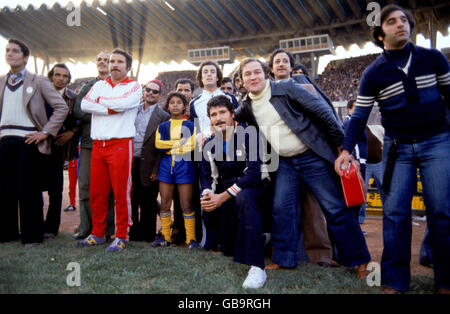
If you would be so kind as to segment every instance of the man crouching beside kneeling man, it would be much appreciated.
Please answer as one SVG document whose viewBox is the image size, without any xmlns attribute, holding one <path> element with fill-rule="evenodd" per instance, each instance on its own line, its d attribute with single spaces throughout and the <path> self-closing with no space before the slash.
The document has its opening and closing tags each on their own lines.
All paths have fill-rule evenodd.
<svg viewBox="0 0 450 314">
<path fill-rule="evenodd" d="M 252 266 L 242 287 L 257 289 L 263 286 L 267 278 L 264 268 L 264 237 L 262 229 L 263 224 L 264 208 L 263 204 L 270 204 L 270 200 L 266 200 L 268 193 L 267 193 L 261 170 L 262 162 L 258 153 L 259 139 L 256 128 L 249 129 L 243 124 L 237 124 L 234 120 L 234 106 L 226 96 L 216 96 L 207 103 L 207 113 L 210 120 L 212 129 L 215 135 L 206 140 L 203 152 L 203 159 L 200 164 L 201 188 L 201 206 L 204 212 L 203 218 L 206 229 L 206 237 L 204 248 L 208 250 L 214 250 L 219 246 L 224 255 L 234 256 L 234 261 Z"/>
</svg>

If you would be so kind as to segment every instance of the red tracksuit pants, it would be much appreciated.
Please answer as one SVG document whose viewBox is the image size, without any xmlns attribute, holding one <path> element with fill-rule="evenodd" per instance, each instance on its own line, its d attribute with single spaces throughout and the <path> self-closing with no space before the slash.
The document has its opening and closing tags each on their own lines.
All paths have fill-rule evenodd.
<svg viewBox="0 0 450 314">
<path fill-rule="evenodd" d="M 92 211 L 93 235 L 99 237 L 105 237 L 106 220 L 109 198 L 109 194 L 112 186 L 115 199 L 115 204 L 116 238 L 120 238 L 124 240 L 128 240 L 129 227 L 132 225 L 131 212 L 131 189 L 132 185 L 131 174 L 133 154 L 133 142 L 131 138 L 123 138 L 125 139 L 98 140 L 94 140 L 92 152 L 91 163 L 90 194 L 90 203 Z"/>
<path fill-rule="evenodd" d="M 70 205 L 71 205 L 75 207 L 76 205 L 76 189 L 78 173 L 78 159 L 73 160 L 69 161 L 68 168 L 69 188 L 68 197 L 69 195 Z"/>
</svg>

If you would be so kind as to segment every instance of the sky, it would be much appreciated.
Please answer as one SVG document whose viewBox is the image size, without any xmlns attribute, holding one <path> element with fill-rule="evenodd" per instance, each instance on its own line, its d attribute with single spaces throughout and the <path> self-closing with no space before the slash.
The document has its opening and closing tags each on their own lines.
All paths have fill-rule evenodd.
<svg viewBox="0 0 450 314">
<path fill-rule="evenodd" d="M 323 71 L 328 63 L 333 60 L 342 59 L 376 53 L 380 53 L 382 50 L 369 41 L 362 49 L 355 44 L 351 46 L 349 50 L 346 50 L 341 46 L 336 47 L 334 55 L 327 55 L 320 57 L 318 69 L 319 75 Z M 185 60 L 181 63 L 172 62 L 168 64 L 161 62 L 157 64 L 150 63 L 141 65 L 138 81 L 143 83 L 155 78 L 159 72 L 167 71 L 188 70 L 197 70 L 197 67 Z M 51 7 L 57 1 L 61 6 L 65 6 L 71 2 L 76 6 L 83 0 L 60 0 L 56 1 L 44 0 L 0 0 L 0 8 L 7 6 L 14 9 L 18 4 L 25 8 L 31 3 L 35 8 L 44 3 Z M 68 62 L 66 64 L 71 72 L 73 79 L 84 77 L 95 76 L 97 75 L 96 67 L 94 63 L 90 62 L 86 64 Z M 450 47 L 450 35 L 444 37 L 438 31 L 437 40 L 437 48 L 441 49 L 446 47 Z M 422 35 L 418 34 L 416 41 L 417 44 L 424 47 L 430 47 L 430 41 L 425 39 Z M 224 76 L 228 76 L 238 65 L 237 61 L 232 64 L 228 64 L 224 66 Z M 4 52 L 7 43 L 6 39 L 0 36 L 0 50 L 3 54 L 2 58 L 4 58 Z M 9 69 L 5 62 L 0 62 L 0 73 L 6 73 Z M 33 58 L 30 58 L 27 67 L 31 72 L 35 72 L 34 62 Z M 39 71 L 42 69 L 43 61 L 37 58 L 37 63 Z M 138 64 L 137 61 L 132 64 L 135 72 Z M 99 0 L 101 6 L 106 0 Z M 89 5 L 94 0 L 86 0 Z M 129 2 L 133 0 L 121 0 Z M 115 2 L 120 0 L 112 0 Z"/>
</svg>

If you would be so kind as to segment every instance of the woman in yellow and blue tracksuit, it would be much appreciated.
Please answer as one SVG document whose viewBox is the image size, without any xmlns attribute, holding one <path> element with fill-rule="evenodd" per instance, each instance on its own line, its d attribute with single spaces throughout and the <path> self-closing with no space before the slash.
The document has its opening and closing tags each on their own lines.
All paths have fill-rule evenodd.
<svg viewBox="0 0 450 314">
<path fill-rule="evenodd" d="M 196 240 L 195 233 L 195 216 L 192 206 L 192 199 L 193 185 L 195 181 L 194 166 L 191 157 L 191 153 L 194 149 L 195 145 L 195 137 L 196 131 L 193 122 L 187 120 L 183 117 L 183 113 L 187 105 L 187 101 L 183 94 L 173 92 L 168 95 L 166 102 L 166 108 L 171 115 L 171 119 L 160 124 L 156 133 L 155 144 L 156 148 L 166 153 L 161 161 L 158 176 L 161 199 L 160 217 L 161 221 L 161 230 L 162 236 L 153 242 L 151 246 L 158 247 L 170 245 L 171 236 L 170 232 L 172 221 L 170 208 L 172 202 L 175 185 L 177 186 L 180 197 L 180 202 L 184 217 L 186 233 L 186 242 L 190 249 L 200 247 Z"/>
</svg>

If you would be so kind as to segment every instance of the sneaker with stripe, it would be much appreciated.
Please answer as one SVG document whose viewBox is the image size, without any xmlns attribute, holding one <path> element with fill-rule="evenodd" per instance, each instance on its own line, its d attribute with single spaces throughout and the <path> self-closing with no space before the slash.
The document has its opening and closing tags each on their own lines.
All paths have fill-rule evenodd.
<svg viewBox="0 0 450 314">
<path fill-rule="evenodd" d="M 125 249 L 127 246 L 127 241 L 122 240 L 121 238 L 115 238 L 113 242 L 106 248 L 106 251 L 111 252 L 117 251 L 121 251 Z"/>
<path fill-rule="evenodd" d="M 91 234 L 88 237 L 81 241 L 77 242 L 77 246 L 80 247 L 88 247 L 103 244 L 107 241 L 106 240 L 104 237 L 97 237 Z"/>
</svg>

